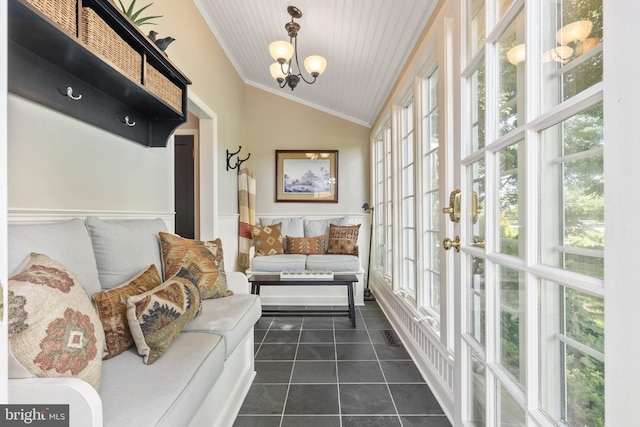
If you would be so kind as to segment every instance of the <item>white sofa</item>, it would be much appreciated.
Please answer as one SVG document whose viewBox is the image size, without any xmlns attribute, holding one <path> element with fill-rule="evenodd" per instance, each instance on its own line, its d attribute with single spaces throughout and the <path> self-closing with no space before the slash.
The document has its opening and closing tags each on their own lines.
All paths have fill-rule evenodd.
<svg viewBox="0 0 640 427">
<path fill-rule="evenodd" d="M 250 294 L 246 275 L 227 272 L 228 288 L 234 292 L 234 296 L 202 300 L 202 313 L 189 322 L 161 357 L 152 364 L 145 365 L 134 346 L 123 353 L 102 362 L 100 390 L 77 378 L 9 378 L 9 404 L 70 404 L 70 423 L 71 427 L 128 426 L 231 426 L 255 376 L 254 363 L 253 327 L 261 314 L 260 298 Z M 163 271 L 157 232 L 167 230 L 167 224 L 161 219 L 112 220 L 104 221 L 97 218 L 77 219 L 51 223 L 10 224 L 8 230 L 8 269 L 10 276 L 31 252 L 42 253 L 61 263 L 75 273 L 89 295 L 122 282 L 154 263 Z"/>
<path fill-rule="evenodd" d="M 246 272 L 247 276 L 278 274 L 282 271 L 316 270 L 331 271 L 337 274 L 355 274 L 358 280 L 355 290 L 354 299 L 356 305 L 364 305 L 363 287 L 364 271 L 362 256 L 338 254 L 307 255 L 295 254 L 282 254 L 263 256 L 256 256 L 253 247 L 250 254 L 251 263 L 250 267 Z M 313 286 L 311 281 L 309 285 L 289 286 L 285 288 L 267 287 L 261 290 L 261 299 L 263 304 L 272 306 L 325 305 L 346 305 L 346 291 L 340 287 L 323 288 Z M 281 223 L 281 233 L 285 241 L 287 236 L 294 237 L 312 237 L 325 235 L 325 247 L 328 243 L 330 224 L 342 226 L 354 225 L 349 217 L 303 217 L 299 216 L 285 217 L 277 217 L 261 216 L 259 220 L 259 225 L 264 226 Z M 363 230 L 361 226 L 357 244 L 362 247 L 360 243 Z"/>
</svg>

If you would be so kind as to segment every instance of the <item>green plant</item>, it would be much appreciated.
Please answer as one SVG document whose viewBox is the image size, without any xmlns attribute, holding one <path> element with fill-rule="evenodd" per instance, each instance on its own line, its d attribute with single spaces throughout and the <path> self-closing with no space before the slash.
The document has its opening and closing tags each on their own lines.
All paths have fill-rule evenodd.
<svg viewBox="0 0 640 427">
<path fill-rule="evenodd" d="M 151 3 L 136 10 L 135 11 L 135 6 L 136 0 L 132 0 L 128 8 L 126 8 L 122 2 L 122 0 L 118 0 L 122 11 L 128 17 L 133 21 L 135 25 L 139 26 L 146 25 L 156 25 L 156 23 L 151 21 L 151 20 L 162 17 L 162 15 L 156 16 L 152 16 L 140 17 L 140 14 L 154 3 Z"/>
</svg>

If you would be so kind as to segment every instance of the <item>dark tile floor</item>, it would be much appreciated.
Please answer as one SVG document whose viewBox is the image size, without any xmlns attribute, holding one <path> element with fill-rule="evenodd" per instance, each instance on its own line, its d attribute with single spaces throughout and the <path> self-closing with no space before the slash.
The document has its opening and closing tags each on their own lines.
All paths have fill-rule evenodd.
<svg viewBox="0 0 640 427">
<path fill-rule="evenodd" d="M 255 327 L 255 342 L 256 350 L 255 365 L 257 374 L 233 427 L 438 427 L 451 425 L 383 313 L 375 301 L 367 301 L 364 307 L 356 307 L 356 329 L 352 328 L 348 317 L 262 317 Z"/>
</svg>

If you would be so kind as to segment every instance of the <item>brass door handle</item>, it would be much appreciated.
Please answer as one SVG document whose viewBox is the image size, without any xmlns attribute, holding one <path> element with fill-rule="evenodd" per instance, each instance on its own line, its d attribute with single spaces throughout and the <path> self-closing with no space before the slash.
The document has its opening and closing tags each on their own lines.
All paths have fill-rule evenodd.
<svg viewBox="0 0 640 427">
<path fill-rule="evenodd" d="M 457 234 L 454 240 L 449 239 L 448 237 L 443 240 L 443 248 L 446 250 L 450 250 L 452 247 L 455 248 L 456 252 L 460 252 L 460 236 L 458 235 Z"/>
<path fill-rule="evenodd" d="M 474 191 L 472 194 L 472 220 L 474 224 L 476 223 L 480 215 L 484 214 L 484 210 L 482 206 L 480 206 L 479 201 L 478 193 Z"/>
<path fill-rule="evenodd" d="M 460 221 L 461 213 L 461 189 L 457 189 L 450 193 L 449 207 L 442 208 L 442 213 L 448 214 L 451 221 L 456 223 Z"/>
<path fill-rule="evenodd" d="M 480 237 L 475 237 L 477 238 L 474 238 L 471 244 L 472 246 L 482 248 L 484 249 L 485 247 L 485 242 L 484 238 Z"/>
</svg>

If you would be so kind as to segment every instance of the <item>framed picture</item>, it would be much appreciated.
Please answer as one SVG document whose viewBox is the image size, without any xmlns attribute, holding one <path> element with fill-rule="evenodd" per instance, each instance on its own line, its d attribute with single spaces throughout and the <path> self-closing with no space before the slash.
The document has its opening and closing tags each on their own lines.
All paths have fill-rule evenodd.
<svg viewBox="0 0 640 427">
<path fill-rule="evenodd" d="M 276 202 L 313 202 L 338 203 L 338 150 L 276 150 Z"/>
</svg>

